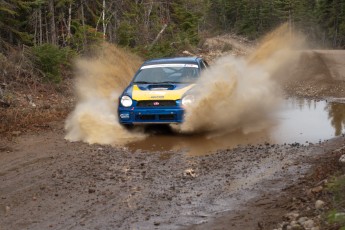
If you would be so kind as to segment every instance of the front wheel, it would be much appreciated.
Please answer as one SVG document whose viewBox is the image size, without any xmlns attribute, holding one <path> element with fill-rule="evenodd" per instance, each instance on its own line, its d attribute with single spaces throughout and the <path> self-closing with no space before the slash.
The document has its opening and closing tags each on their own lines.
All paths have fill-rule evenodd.
<svg viewBox="0 0 345 230">
<path fill-rule="evenodd" d="M 127 130 L 133 130 L 134 126 L 133 124 L 121 124 L 121 126 L 125 128 Z"/>
</svg>

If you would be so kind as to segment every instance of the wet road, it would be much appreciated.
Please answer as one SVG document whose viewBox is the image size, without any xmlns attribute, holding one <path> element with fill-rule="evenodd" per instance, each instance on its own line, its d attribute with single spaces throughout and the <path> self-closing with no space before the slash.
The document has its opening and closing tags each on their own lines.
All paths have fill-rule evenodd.
<svg viewBox="0 0 345 230">
<path fill-rule="evenodd" d="M 208 156 L 188 157 L 185 151 L 160 151 L 156 152 L 124 149 L 110 146 L 90 145 L 81 142 L 71 143 L 63 139 L 63 131 L 61 127 L 38 134 L 23 135 L 18 137 L 12 142 L 3 143 L 5 147 L 0 149 L 0 229 L 162 229 L 180 229 L 191 225 L 204 223 L 211 220 L 218 213 L 241 210 L 251 199 L 263 193 L 272 198 L 285 188 L 295 183 L 298 179 L 303 177 L 310 166 L 307 161 L 318 156 L 329 148 L 337 148 L 345 142 L 343 137 L 334 145 L 329 142 L 319 145 L 300 146 L 296 145 L 268 145 L 244 146 L 231 149 L 219 149 Z M 248 216 L 245 229 L 255 229 L 257 221 Z M 260 209 L 257 214 L 257 218 L 267 218 L 266 214 Z M 237 225 L 227 228 L 237 230 Z"/>
<path fill-rule="evenodd" d="M 266 123 L 266 127 L 257 132 L 244 133 L 243 131 L 234 131 L 226 133 L 190 134 L 192 135 L 178 134 L 168 127 L 149 127 L 146 131 L 149 135 L 146 139 L 126 145 L 132 151 L 140 150 L 155 151 L 186 150 L 191 156 L 208 154 L 219 149 L 231 149 L 239 145 L 272 143 L 270 144 L 291 144 L 296 142 L 300 144 L 317 143 L 340 135 L 344 132 L 345 116 L 345 104 L 337 102 L 328 102 L 324 100 L 320 100 L 294 99 L 285 100 L 279 110 L 274 114 L 273 119 Z"/>
</svg>

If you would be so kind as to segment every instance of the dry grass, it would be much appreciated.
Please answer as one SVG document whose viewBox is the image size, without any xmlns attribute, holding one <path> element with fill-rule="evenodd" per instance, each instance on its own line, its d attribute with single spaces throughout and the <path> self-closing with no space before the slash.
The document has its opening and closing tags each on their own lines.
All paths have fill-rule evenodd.
<svg viewBox="0 0 345 230">
<path fill-rule="evenodd" d="M 16 47 L 10 46 L 0 54 L 0 137 L 8 137 L 18 131 L 23 132 L 48 127 L 50 122 L 55 121 L 60 121 L 65 118 L 70 111 L 73 102 L 72 85 L 72 81 L 67 77 L 65 81 L 59 85 L 43 81 L 43 74 L 37 69 L 33 63 L 34 58 L 28 47 Z M 64 76 L 69 76 L 72 73 L 64 73 Z M 31 106 L 34 102 L 35 106 Z"/>
<path fill-rule="evenodd" d="M 12 108 L 8 108 L 6 109 L 0 109 L 0 135 L 8 136 L 18 131 L 22 132 L 30 130 L 35 130 L 43 128 L 49 127 L 49 122 L 60 121 L 66 117 L 71 110 L 68 108 L 64 108 L 42 109 L 35 109 L 37 108 L 32 109 Z"/>
</svg>

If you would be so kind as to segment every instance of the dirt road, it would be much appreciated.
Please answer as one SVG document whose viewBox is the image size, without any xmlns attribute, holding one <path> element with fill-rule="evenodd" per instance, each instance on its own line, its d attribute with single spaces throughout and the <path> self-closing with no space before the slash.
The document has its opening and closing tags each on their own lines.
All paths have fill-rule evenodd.
<svg viewBox="0 0 345 230">
<path fill-rule="evenodd" d="M 227 229 L 237 229 L 245 227 L 245 229 L 255 229 L 259 221 L 267 223 L 267 227 L 276 224 L 276 216 L 284 212 L 278 208 L 266 210 L 267 206 L 273 207 L 283 190 L 300 180 L 310 167 L 309 162 L 331 149 L 336 149 L 344 143 L 343 137 L 317 145 L 302 146 L 298 144 L 288 145 L 271 145 L 245 146 L 232 149 L 219 150 L 214 154 L 196 157 L 188 157 L 185 152 L 168 151 L 152 152 L 138 151 L 132 152 L 122 148 L 74 143 L 70 143 L 64 140 L 64 131 L 60 124 L 51 124 L 50 129 L 37 134 L 22 135 L 9 142 L 1 142 L 0 196 L 0 229 L 166 229 L 178 229 L 211 221 L 213 217 L 225 212 L 229 213 L 227 220 L 233 218 L 232 226 L 225 225 Z M 240 217 L 236 214 L 247 208 L 256 214 L 247 213 Z M 250 208 L 251 199 L 261 200 L 262 206 L 257 202 Z M 196 228 L 203 229 L 203 224 Z"/>
<path fill-rule="evenodd" d="M 44 124 L 39 132 L 13 133 L 12 139 L 0 138 L 0 230 L 15 229 L 211 229 L 274 229 L 289 210 L 292 197 L 303 192 L 305 184 L 317 185 L 308 176 L 315 165 L 325 164 L 332 166 L 325 158 L 337 149 L 344 146 L 343 128 L 344 118 L 343 107 L 337 106 L 328 114 L 332 124 L 338 126 L 338 137 L 328 140 L 314 143 L 300 142 L 276 143 L 269 141 L 254 145 L 247 143 L 229 148 L 223 146 L 211 149 L 207 155 L 191 156 L 186 148 L 160 148 L 161 133 L 151 132 L 149 140 L 151 149 L 129 146 L 90 145 L 79 142 L 72 143 L 65 140 L 64 121 Z M 327 71 L 326 65 L 307 76 L 286 85 L 287 94 L 303 97 L 324 98 L 342 103 L 345 93 L 342 87 L 344 83 L 343 72 L 338 70 L 342 65 L 331 64 L 333 71 Z M 307 64 L 316 57 L 324 63 L 328 63 L 330 53 L 325 54 L 319 52 L 308 54 Z M 181 139 L 196 139 L 193 145 L 198 146 L 204 140 L 197 136 L 182 136 Z M 322 132 L 321 128 L 313 133 Z"/>
</svg>

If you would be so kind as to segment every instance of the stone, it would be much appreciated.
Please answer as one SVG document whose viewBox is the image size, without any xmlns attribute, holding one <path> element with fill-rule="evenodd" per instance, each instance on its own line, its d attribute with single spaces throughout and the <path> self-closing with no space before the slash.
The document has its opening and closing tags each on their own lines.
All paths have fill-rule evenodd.
<svg viewBox="0 0 345 230">
<path fill-rule="evenodd" d="M 345 154 L 344 154 L 340 157 L 339 162 L 341 164 L 343 172 L 345 173 Z"/>
<path fill-rule="evenodd" d="M 302 217 L 298 219 L 298 221 L 302 226 L 304 223 L 305 222 L 309 219 L 306 217 Z"/>
<path fill-rule="evenodd" d="M 294 225 L 298 225 L 298 222 L 294 220 L 295 221 L 291 221 L 290 225 L 293 226 Z"/>
<path fill-rule="evenodd" d="M 320 184 L 320 186 L 315 187 L 311 189 L 311 192 L 314 193 L 320 193 L 323 189 L 323 188 Z"/>
<path fill-rule="evenodd" d="M 287 220 L 291 221 L 296 220 L 297 220 L 297 219 L 299 216 L 300 215 L 296 212 L 291 212 L 287 214 L 284 216 Z"/>
<path fill-rule="evenodd" d="M 315 224 L 313 220 L 310 219 L 308 220 L 303 223 L 303 227 L 306 228 L 310 228 L 308 229 L 315 227 Z"/>
<path fill-rule="evenodd" d="M 344 154 L 340 157 L 339 161 L 341 164 L 345 166 L 345 154 Z"/>
<path fill-rule="evenodd" d="M 321 209 L 325 206 L 325 202 L 321 200 L 317 200 L 315 203 L 315 208 L 317 209 Z"/>
<path fill-rule="evenodd" d="M 184 172 L 184 176 L 189 176 L 195 178 L 197 176 L 196 172 L 192 169 L 186 169 Z"/>
</svg>

